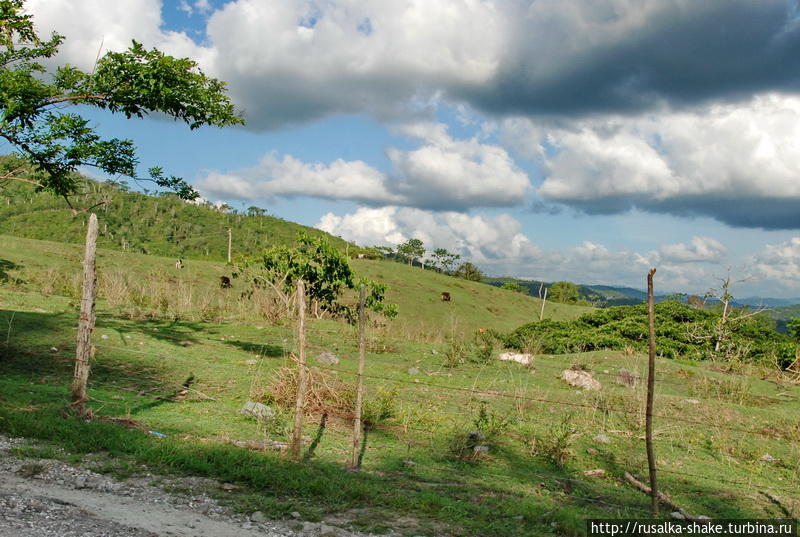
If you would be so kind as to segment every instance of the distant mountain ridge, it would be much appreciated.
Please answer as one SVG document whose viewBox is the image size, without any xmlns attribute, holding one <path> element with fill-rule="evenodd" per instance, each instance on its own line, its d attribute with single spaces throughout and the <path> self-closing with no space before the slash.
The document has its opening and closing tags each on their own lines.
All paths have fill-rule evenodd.
<svg viewBox="0 0 800 537">
<path fill-rule="evenodd" d="M 576 283 L 581 298 L 598 307 L 608 307 L 622 305 L 632 305 L 644 302 L 647 298 L 647 293 L 643 290 L 622 286 L 601 285 Z M 737 298 L 731 303 L 735 307 L 741 307 L 748 306 L 754 308 L 762 307 L 791 311 L 800 317 L 800 298 L 777 298 L 753 296 L 744 298 Z M 501 286 L 507 282 L 512 282 L 529 289 L 531 296 L 539 296 L 539 289 L 549 288 L 554 282 L 545 282 L 537 280 L 527 280 L 509 277 L 493 277 L 484 280 L 492 285 Z M 675 295 L 655 295 L 655 301 L 660 302 Z M 718 301 L 715 299 L 708 299 L 709 304 Z"/>
</svg>

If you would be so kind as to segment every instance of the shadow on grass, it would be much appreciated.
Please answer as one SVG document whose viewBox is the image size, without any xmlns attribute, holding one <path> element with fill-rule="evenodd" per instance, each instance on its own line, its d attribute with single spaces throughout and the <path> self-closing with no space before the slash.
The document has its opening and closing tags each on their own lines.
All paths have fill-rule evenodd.
<svg viewBox="0 0 800 537">
<path fill-rule="evenodd" d="M 22 268 L 22 266 L 8 260 L 0 259 L 0 282 L 8 282 L 11 277 L 8 273 L 9 270 L 14 270 Z M 20 280 L 16 283 L 22 283 Z"/>
<path fill-rule="evenodd" d="M 63 403 L 73 374 L 76 331 L 75 326 L 77 315 L 71 312 L 45 313 L 0 310 L 0 382 L 3 386 L 0 391 L 8 393 L 27 389 L 42 404 Z M 141 362 L 135 355 L 127 356 L 110 352 L 102 352 L 92 363 L 89 384 L 90 391 L 97 387 L 111 387 L 137 393 L 166 393 L 170 386 L 162 380 L 163 372 L 160 366 Z M 50 388 L 57 387 L 57 392 L 30 388 L 31 385 L 46 385 Z"/>
<path fill-rule="evenodd" d="M 199 343 L 198 335 L 203 334 L 213 335 L 218 333 L 216 329 L 205 323 L 182 320 L 178 321 L 167 319 L 144 319 L 133 322 L 129 320 L 122 320 L 111 314 L 103 314 L 97 316 L 97 328 L 105 328 L 117 331 L 120 335 L 120 344 L 129 345 L 126 335 L 139 334 L 158 340 L 181 346 Z"/>
<path fill-rule="evenodd" d="M 744 501 L 737 500 L 737 496 L 745 492 L 739 487 L 723 483 L 715 483 L 709 479 L 699 477 L 657 473 L 657 482 L 658 490 L 673 498 L 674 503 L 691 514 L 711 517 L 732 519 L 757 517 L 763 515 L 746 506 Z M 613 452 L 609 451 L 601 453 L 602 465 L 608 473 L 616 477 L 633 491 L 633 486 L 624 481 L 623 477 L 626 471 L 630 473 L 640 481 L 649 486 L 648 468 L 632 468 L 627 460 L 622 460 Z M 637 491 L 645 503 L 645 507 L 649 509 L 650 496 Z M 668 514 L 671 510 L 668 506 L 661 504 L 660 511 L 662 515 Z M 644 450 L 644 443 L 641 443 L 640 449 Z M 682 495 L 684 499 L 675 499 Z"/>
<path fill-rule="evenodd" d="M 279 345 L 267 344 L 262 344 L 240 341 L 225 341 L 226 344 L 239 348 L 239 349 L 266 357 L 276 358 L 280 358 L 284 357 L 286 353 L 284 347 Z"/>
</svg>

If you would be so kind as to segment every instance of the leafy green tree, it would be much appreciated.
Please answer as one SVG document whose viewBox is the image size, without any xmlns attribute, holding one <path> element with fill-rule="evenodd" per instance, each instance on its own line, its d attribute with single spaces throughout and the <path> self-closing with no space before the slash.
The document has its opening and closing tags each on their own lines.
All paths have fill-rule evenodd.
<svg viewBox="0 0 800 537">
<path fill-rule="evenodd" d="M 296 247 L 278 246 L 267 249 L 258 260 L 249 264 L 243 271 L 253 277 L 256 285 L 268 285 L 281 295 L 286 305 L 290 304 L 297 280 L 302 279 L 305 283 L 308 300 L 318 305 L 321 310 L 350 319 L 355 318 L 352 306 L 343 305 L 339 300 L 346 289 L 357 289 L 362 283 L 367 286 L 368 294 L 366 303 L 367 307 L 390 318 L 397 315 L 397 305 L 384 303 L 386 286 L 364 279 L 357 281 L 345 255 L 322 238 L 309 236 L 303 233 L 298 233 Z M 249 269 L 253 266 L 257 268 L 255 272 Z"/>
<path fill-rule="evenodd" d="M 425 252 L 422 240 L 415 238 L 413 238 L 397 246 L 397 256 L 403 259 L 407 259 L 410 265 L 416 260 L 424 256 Z"/>
<path fill-rule="evenodd" d="M 23 0 L 0 0 L 0 136 L 26 160 L 34 165 L 37 175 L 32 179 L 7 171 L 4 178 L 35 183 L 38 190 L 46 190 L 63 197 L 71 207 L 70 198 L 79 189 L 80 177 L 73 172 L 80 166 L 93 167 L 112 175 L 122 175 L 137 179 L 138 160 L 133 142 L 125 139 L 103 139 L 84 117 L 68 110 L 72 106 L 88 106 L 123 114 L 128 118 L 141 117 L 156 112 L 186 123 L 191 130 L 204 125 L 225 126 L 243 123 L 226 94 L 224 83 L 205 75 L 191 59 L 175 59 L 154 49 L 148 50 L 135 41 L 125 52 L 109 52 L 99 59 L 92 72 L 85 72 L 67 64 L 50 71 L 44 64 L 45 60 L 54 56 L 65 38 L 55 33 L 45 40 L 36 33 L 31 15 L 25 13 Z M 174 191 L 184 199 L 196 199 L 197 192 L 181 178 L 165 175 L 161 168 L 151 167 L 148 180 Z"/>
<path fill-rule="evenodd" d="M 452 253 L 445 249 L 441 248 L 438 248 L 433 251 L 432 257 L 434 264 L 439 272 L 451 273 L 453 267 L 460 257 L 460 255 Z"/>
<path fill-rule="evenodd" d="M 788 332 L 791 337 L 794 341 L 800 341 L 800 317 L 794 317 L 787 322 L 787 326 Z"/>
<path fill-rule="evenodd" d="M 505 282 L 500 288 L 504 289 L 524 294 L 529 294 L 529 289 L 515 282 Z"/>
<path fill-rule="evenodd" d="M 553 301 L 568 304 L 576 304 L 580 299 L 580 295 L 578 286 L 572 282 L 562 281 L 554 282 L 549 288 L 549 298 Z"/>
<path fill-rule="evenodd" d="M 472 281 L 481 281 L 484 279 L 485 275 L 481 272 L 479 268 L 470 262 L 465 262 L 459 266 L 456 270 L 455 274 L 457 277 Z"/>
<path fill-rule="evenodd" d="M 379 254 L 376 258 L 389 258 L 395 255 L 394 250 L 390 247 L 384 246 L 380 246 L 376 245 L 369 249 L 373 250 Z"/>
<path fill-rule="evenodd" d="M 263 216 L 266 214 L 266 210 L 263 209 L 256 206 L 250 206 L 247 210 L 247 214 L 248 216 L 257 217 Z"/>
</svg>

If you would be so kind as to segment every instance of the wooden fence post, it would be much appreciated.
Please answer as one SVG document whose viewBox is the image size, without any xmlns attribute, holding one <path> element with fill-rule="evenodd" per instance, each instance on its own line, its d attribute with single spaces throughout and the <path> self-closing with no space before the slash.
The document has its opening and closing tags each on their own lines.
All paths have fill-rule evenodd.
<svg viewBox="0 0 800 537">
<path fill-rule="evenodd" d="M 543 298 L 540 312 L 539 317 L 540 322 L 543 318 L 544 311 L 547 298 L 547 288 L 545 288 L 544 291 L 544 298 Z"/>
<path fill-rule="evenodd" d="M 304 415 L 304 402 L 306 393 L 307 373 L 305 354 L 305 287 L 302 279 L 297 281 L 298 330 L 298 354 L 297 358 L 298 366 L 298 378 L 296 400 L 291 448 L 291 455 L 295 460 L 299 460 L 302 440 L 302 430 Z"/>
<path fill-rule="evenodd" d="M 363 427 L 362 422 L 363 386 L 363 380 L 365 365 L 365 355 L 366 351 L 365 336 L 365 331 L 366 317 L 365 312 L 366 290 L 365 285 L 361 284 L 359 292 L 358 317 L 359 325 L 358 335 L 359 341 L 359 358 L 357 380 L 354 423 L 352 453 L 351 468 L 355 470 L 359 469 L 359 454 Z"/>
<path fill-rule="evenodd" d="M 656 462 L 654 453 L 652 433 L 653 408 L 654 400 L 655 366 L 656 345 L 653 278 L 657 269 L 653 268 L 648 273 L 647 280 L 648 330 L 649 342 L 646 417 L 646 444 L 651 492 L 651 508 L 654 518 L 659 516 L 659 505 L 656 475 Z"/>
<path fill-rule="evenodd" d="M 96 241 L 98 233 L 98 222 L 95 214 L 91 212 L 87 231 L 83 267 L 83 276 L 82 293 L 77 342 L 76 356 L 73 381 L 71 389 L 71 406 L 79 416 L 85 416 L 89 413 L 85 404 L 88 398 L 86 393 L 91 364 L 94 353 L 94 348 L 91 343 L 93 330 L 95 325 L 96 277 Z"/>
</svg>

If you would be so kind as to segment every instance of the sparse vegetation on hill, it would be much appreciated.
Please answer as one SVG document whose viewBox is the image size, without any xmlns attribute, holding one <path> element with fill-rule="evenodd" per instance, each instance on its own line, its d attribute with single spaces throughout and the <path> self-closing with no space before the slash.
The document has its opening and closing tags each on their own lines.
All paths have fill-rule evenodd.
<svg viewBox="0 0 800 537">
<path fill-rule="evenodd" d="M 93 200 L 106 200 L 106 204 L 97 209 L 100 226 L 97 247 L 124 251 L 182 258 L 224 261 L 227 255 L 227 230 L 232 228 L 233 256 L 254 255 L 272 245 L 290 245 L 300 231 L 314 237 L 325 237 L 340 250 L 348 249 L 346 242 L 321 231 L 264 214 L 243 214 L 185 202 L 172 195 L 153 196 L 127 191 L 118 186 L 77 177 L 82 190 L 72 198 L 76 204 L 86 204 Z M 84 215 L 74 216 L 61 199 L 51 194 L 34 192 L 34 188 L 24 184 L 8 184 L 0 193 L 0 233 L 38 239 L 81 244 L 85 240 Z M 10 158 L 6 156 L 2 162 L 9 162 Z"/>
</svg>

